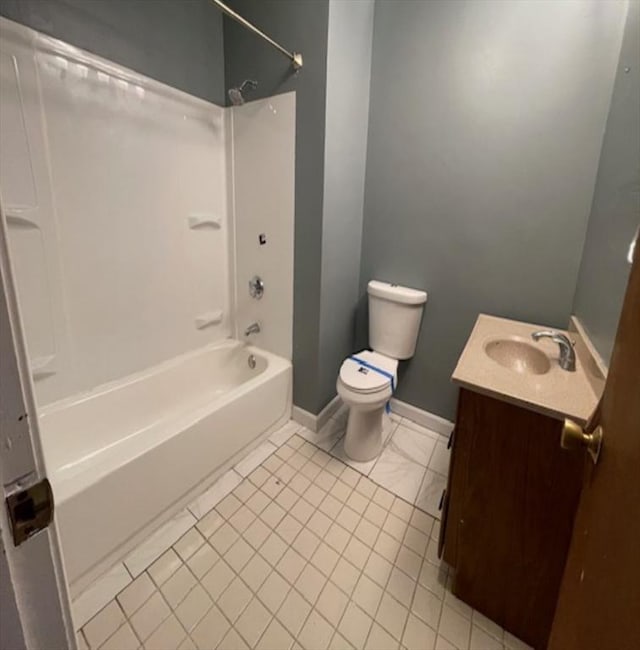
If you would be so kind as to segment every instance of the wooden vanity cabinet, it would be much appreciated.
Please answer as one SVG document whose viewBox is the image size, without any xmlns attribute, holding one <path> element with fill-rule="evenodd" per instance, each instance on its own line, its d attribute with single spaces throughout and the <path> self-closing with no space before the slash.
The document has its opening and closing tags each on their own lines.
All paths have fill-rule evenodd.
<svg viewBox="0 0 640 650">
<path fill-rule="evenodd" d="M 584 454 L 567 452 L 560 447 L 561 421 L 466 389 L 460 389 L 457 417 L 453 437 L 453 451 L 443 511 L 442 540 L 444 560 L 455 569 L 452 593 L 536 649 L 546 648 L 572 531 L 573 521 L 582 483 Z"/>
</svg>

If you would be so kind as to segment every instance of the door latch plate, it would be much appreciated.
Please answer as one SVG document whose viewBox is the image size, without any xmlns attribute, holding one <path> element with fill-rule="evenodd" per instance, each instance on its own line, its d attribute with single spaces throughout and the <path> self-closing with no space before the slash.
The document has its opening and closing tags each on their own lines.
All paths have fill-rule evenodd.
<svg viewBox="0 0 640 650">
<path fill-rule="evenodd" d="M 24 489 L 15 492 L 5 497 L 12 530 L 14 545 L 17 546 L 33 535 L 47 527 L 53 519 L 54 507 L 53 493 L 48 479 L 44 479 Z"/>
</svg>

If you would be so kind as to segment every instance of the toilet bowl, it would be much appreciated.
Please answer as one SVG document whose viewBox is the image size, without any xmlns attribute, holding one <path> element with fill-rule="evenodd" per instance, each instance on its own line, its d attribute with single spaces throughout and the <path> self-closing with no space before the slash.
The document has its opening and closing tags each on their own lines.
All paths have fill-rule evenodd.
<svg viewBox="0 0 640 650">
<path fill-rule="evenodd" d="M 337 383 L 337 393 L 349 408 L 349 413 L 344 444 L 345 453 L 350 458 L 357 461 L 369 461 L 378 456 L 383 446 L 383 417 L 385 408 L 392 395 L 392 380 L 388 375 L 393 376 L 393 386 L 397 385 L 397 361 L 375 352 L 364 350 L 343 361 Z M 368 365 L 363 365 L 356 360 L 364 361 Z"/>
<path fill-rule="evenodd" d="M 383 444 L 383 424 L 385 407 L 397 386 L 397 374 L 398 360 L 410 359 L 414 355 L 425 302 L 427 298 L 426 292 L 379 281 L 373 280 L 368 283 L 369 323 L 369 337 L 372 350 L 364 350 L 345 359 L 341 366 L 336 385 L 337 392 L 349 409 L 344 445 L 345 454 L 355 461 L 371 461 L 381 452 Z"/>
</svg>

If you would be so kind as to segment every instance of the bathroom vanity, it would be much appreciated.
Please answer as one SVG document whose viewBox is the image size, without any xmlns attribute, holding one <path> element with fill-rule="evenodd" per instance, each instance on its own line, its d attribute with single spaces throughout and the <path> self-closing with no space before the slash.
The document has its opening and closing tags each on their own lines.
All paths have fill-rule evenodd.
<svg viewBox="0 0 640 650">
<path fill-rule="evenodd" d="M 584 454 L 564 451 L 559 444 L 564 417 L 569 417 L 584 425 L 596 404 L 596 394 L 579 357 L 575 373 L 560 369 L 558 362 L 558 348 L 549 341 L 534 343 L 530 337 L 536 326 L 480 315 L 452 378 L 460 387 L 447 490 L 444 497 L 440 547 L 444 559 L 455 571 L 452 593 L 536 649 L 545 648 L 550 631 L 582 483 Z"/>
</svg>

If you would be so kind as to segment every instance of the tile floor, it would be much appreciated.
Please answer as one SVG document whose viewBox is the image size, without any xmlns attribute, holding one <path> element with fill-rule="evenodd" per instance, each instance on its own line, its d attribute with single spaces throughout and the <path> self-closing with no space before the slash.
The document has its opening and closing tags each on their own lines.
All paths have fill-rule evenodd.
<svg viewBox="0 0 640 650">
<path fill-rule="evenodd" d="M 438 520 L 424 510 L 435 515 L 448 464 L 446 439 L 395 416 L 387 422 L 387 446 L 375 463 L 354 463 L 343 457 L 344 412 L 339 412 L 318 435 L 290 421 L 121 563 L 74 601 L 74 615 L 82 627 L 78 635 L 80 648 L 108 650 L 256 649 L 409 650 L 520 650 L 528 647 L 452 595 L 448 567 L 437 559 Z"/>
</svg>

